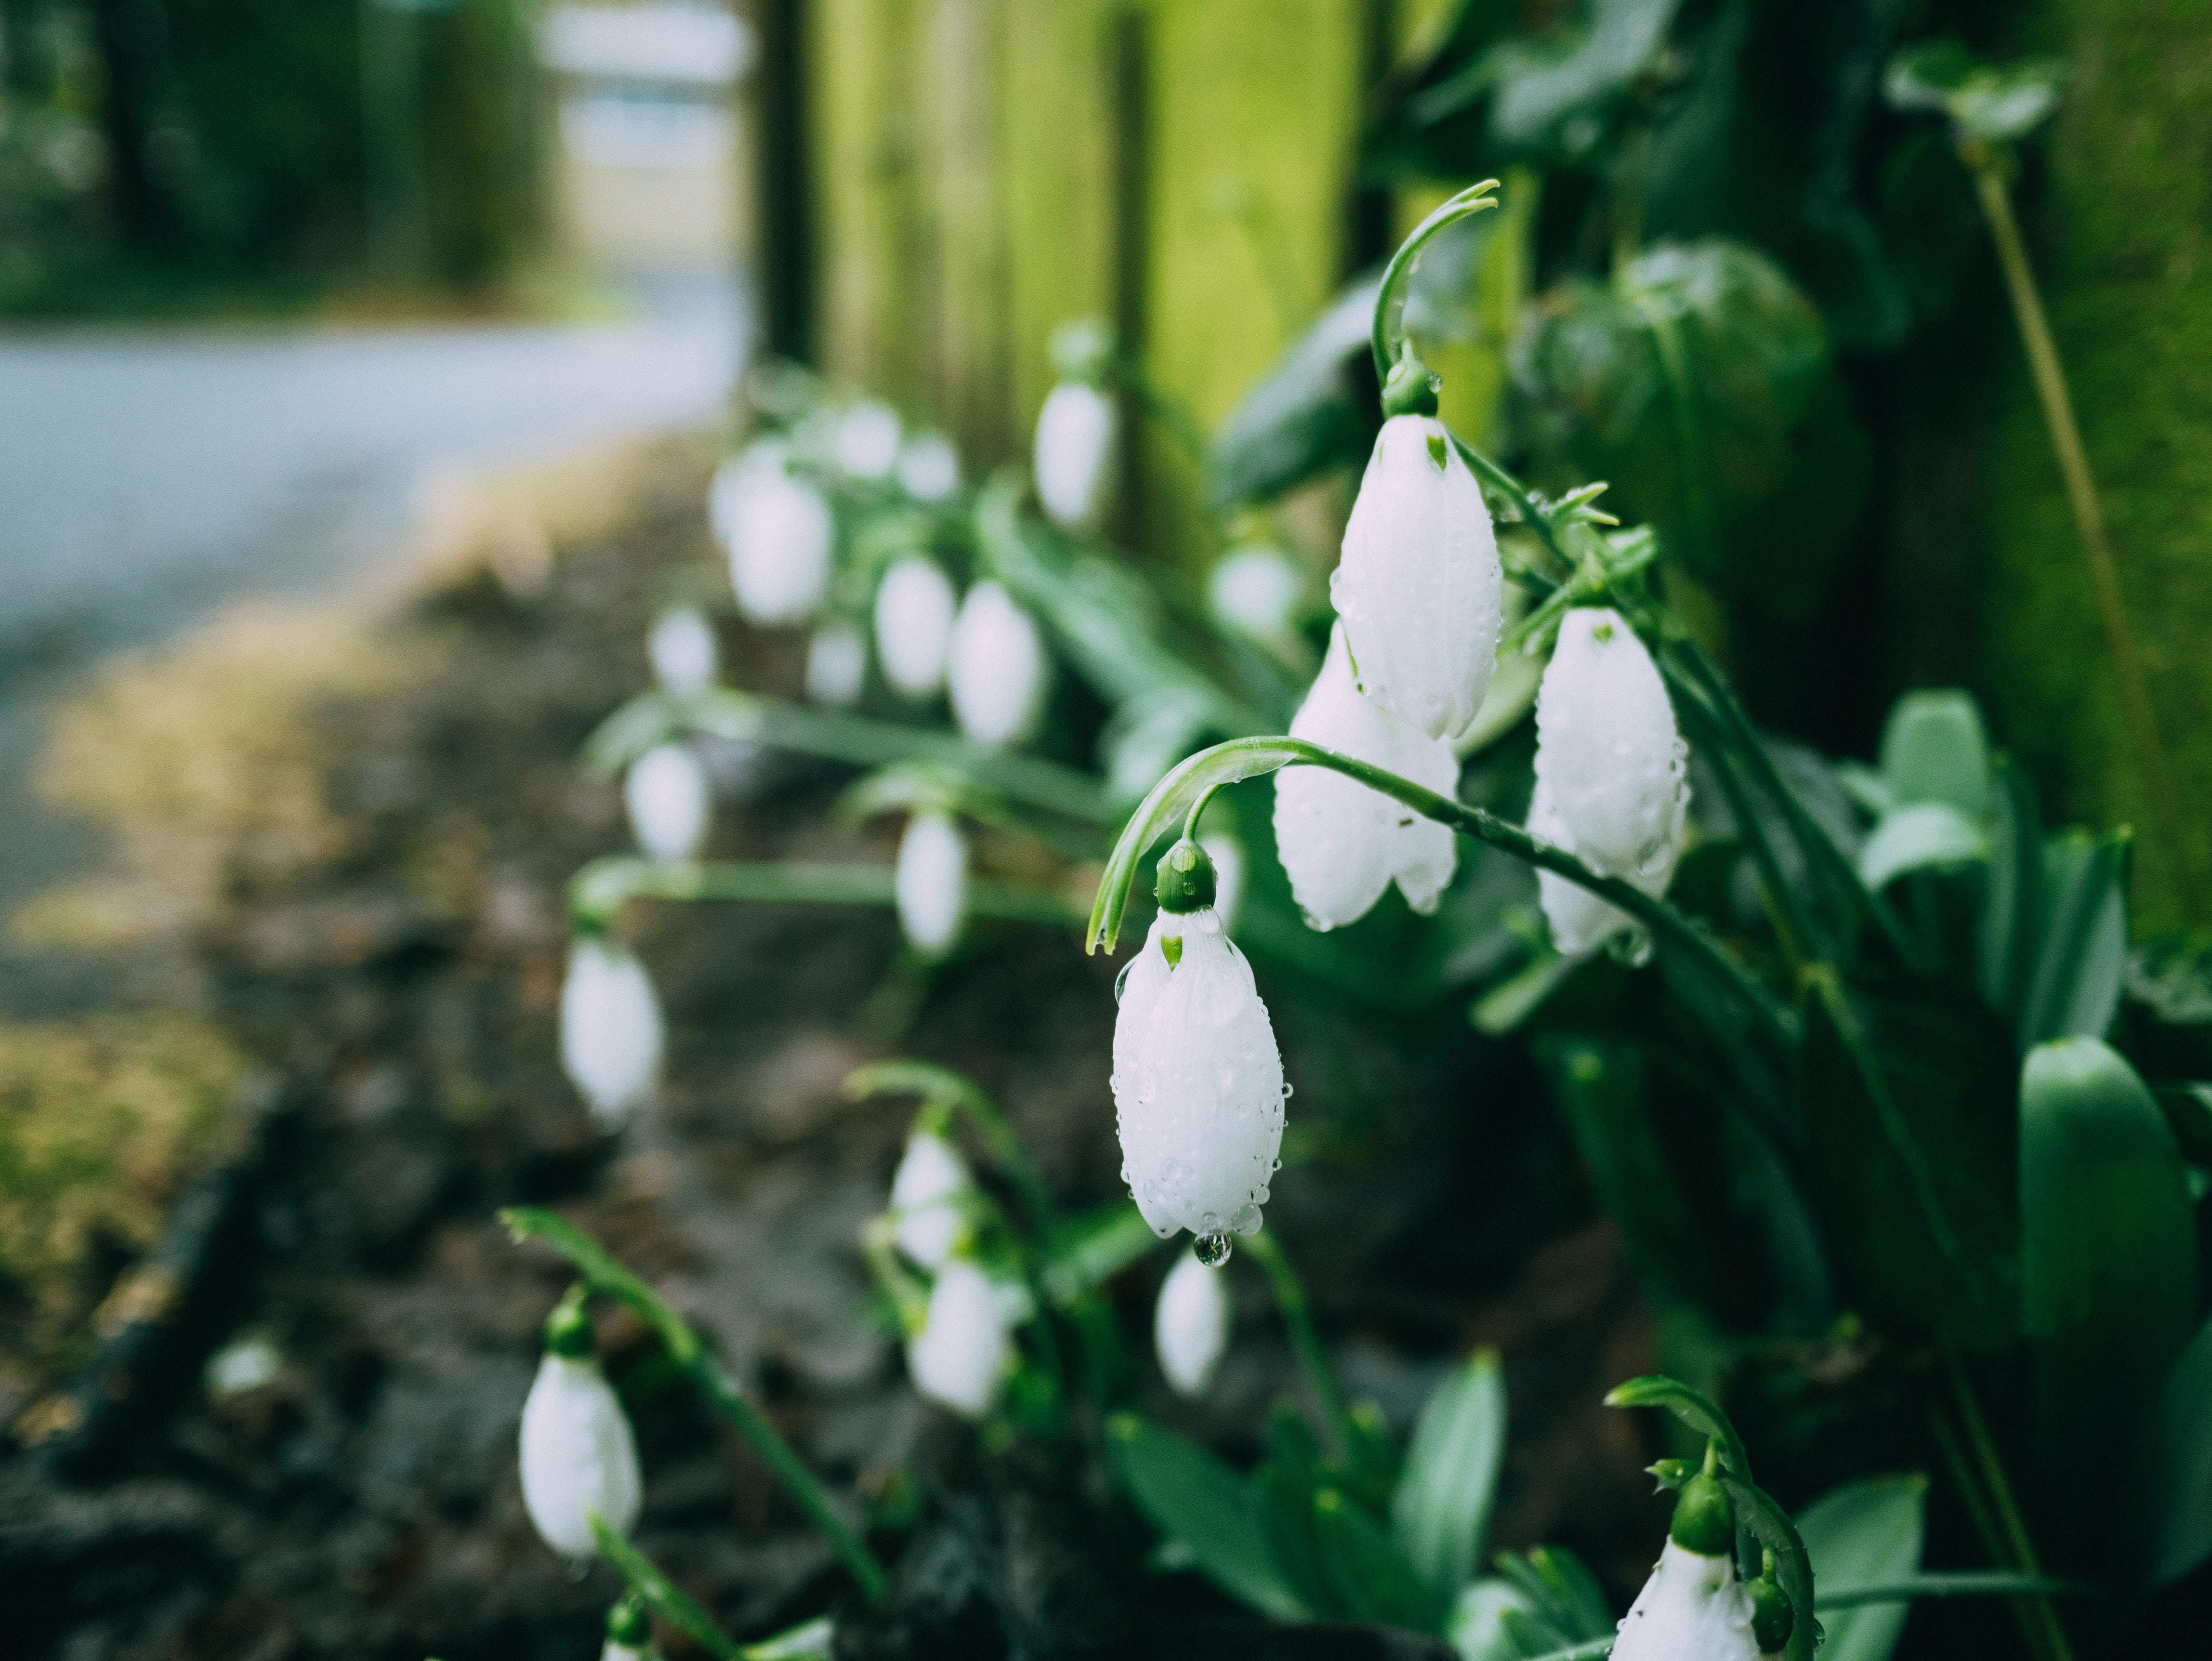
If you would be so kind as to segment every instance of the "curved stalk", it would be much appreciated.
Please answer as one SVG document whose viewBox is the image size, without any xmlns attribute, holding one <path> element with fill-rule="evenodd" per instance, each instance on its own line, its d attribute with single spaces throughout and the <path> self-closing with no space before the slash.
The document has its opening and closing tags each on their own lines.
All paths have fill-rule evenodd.
<svg viewBox="0 0 2212 1661">
<path fill-rule="evenodd" d="M 587 926 L 605 928 L 631 899 L 653 898 L 673 901 L 731 901 L 866 906 L 896 905 L 895 875 L 891 867 L 868 864 L 756 861 L 658 861 L 641 857 L 617 855 L 593 861 L 573 877 L 568 891 L 571 916 Z M 969 915 L 1055 927 L 1080 927 L 1085 916 L 1075 904 L 1057 894 L 1012 883 L 970 881 L 963 909 Z"/>
<path fill-rule="evenodd" d="M 939 1103 L 967 1118 L 1021 1196 L 1037 1240 L 1048 1244 L 1058 1229 L 1058 1219 L 1042 1178 L 1022 1141 L 995 1102 L 963 1074 L 923 1062 L 897 1058 L 862 1067 L 845 1080 L 844 1095 L 854 1102 L 887 1094 L 912 1094 L 922 1097 L 926 1103 Z"/>
<path fill-rule="evenodd" d="M 1243 1246 L 1265 1271 L 1299 1365 L 1316 1397 L 1328 1433 L 1340 1457 L 1350 1458 L 1354 1444 L 1349 1415 L 1312 1318 L 1303 1282 L 1278 1243 L 1264 1232 L 1244 1238 Z"/>
<path fill-rule="evenodd" d="M 1401 319 L 1405 303 L 1396 294 L 1429 241 L 1444 228 L 1479 212 L 1498 205 L 1493 192 L 1499 187 L 1499 181 L 1492 178 L 1464 188 L 1429 214 L 1403 241 L 1387 266 L 1377 295 L 1370 336 L 1370 347 L 1378 386 L 1386 382 L 1404 336 Z"/>
</svg>

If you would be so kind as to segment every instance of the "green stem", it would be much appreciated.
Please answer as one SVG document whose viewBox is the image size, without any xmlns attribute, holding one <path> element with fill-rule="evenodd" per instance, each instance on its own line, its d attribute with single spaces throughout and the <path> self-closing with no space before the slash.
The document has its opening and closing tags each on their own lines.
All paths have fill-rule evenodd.
<svg viewBox="0 0 2212 1661">
<path fill-rule="evenodd" d="M 2097 490 L 2078 429 L 2063 366 L 2050 331 L 2033 272 L 1996 160 L 1985 148 L 1971 143 L 1962 147 L 2004 276 L 2008 293 L 2076 525 L 2134 736 L 2149 778 L 2162 841 L 2192 917 L 2203 916 L 2197 861 L 2186 831 L 2185 811 L 2159 726 L 2133 633 Z"/>
<path fill-rule="evenodd" d="M 2098 1589 L 2087 1583 L 2049 1577 L 2033 1577 L 1999 1572 L 1958 1572 L 1918 1574 L 1894 1581 L 1848 1585 L 1836 1589 L 1822 1588 L 1816 1596 L 1816 1609 L 1825 1612 L 1883 1603 L 1972 1597 L 2092 1596 Z"/>
<path fill-rule="evenodd" d="M 684 1592 L 665 1573 L 594 1511 L 587 1512 L 589 1524 L 599 1550 L 644 1603 L 720 1661 L 747 1661 L 747 1651 L 729 1636 L 702 1607 Z"/>
<path fill-rule="evenodd" d="M 1530 493 L 1517 478 L 1455 433 L 1449 433 L 1450 441 L 1468 468 L 1501 493 L 1513 504 L 1521 519 L 1569 575 L 1577 570 L 1577 562 L 1566 551 L 1550 518 L 1537 505 Z"/>
<path fill-rule="evenodd" d="M 541 1239 L 569 1260 L 593 1291 L 630 1307 L 659 1336 L 670 1359 L 756 1449 L 829 1542 L 871 1602 L 881 1598 L 888 1585 L 884 1567 L 858 1534 L 845 1523 L 822 1486 L 766 1418 L 708 1353 L 690 1324 L 624 1265 L 563 1218 L 538 1208 L 502 1209 L 499 1218 L 516 1240 Z"/>
<path fill-rule="evenodd" d="M 1442 230 L 1478 212 L 1496 207 L 1498 181 L 1492 178 L 1464 188 L 1425 217 L 1400 246 L 1387 267 L 1378 289 L 1370 333 L 1370 349 L 1378 386 L 1386 383 L 1403 337 L 1402 324 L 1403 302 L 1396 295 L 1428 242 Z"/>
<path fill-rule="evenodd" d="M 891 867 L 866 864 L 753 861 L 659 861 L 618 855 L 586 864 L 570 881 L 569 903 L 572 917 L 604 928 L 631 899 L 646 898 L 686 902 L 714 901 L 881 906 L 896 904 L 895 874 Z M 969 915 L 1055 927 L 1081 927 L 1085 915 L 1075 903 L 1049 891 L 1008 883 L 971 880 L 965 891 L 964 909 Z"/>
<path fill-rule="evenodd" d="M 1294 1352 L 1319 1404 L 1325 1427 L 1339 1457 L 1348 1457 L 1355 1444 L 1349 1415 L 1312 1318 L 1303 1284 L 1285 1254 L 1272 1237 L 1263 1232 L 1243 1238 L 1244 1247 L 1266 1272 Z"/>
<path fill-rule="evenodd" d="M 1945 1378 L 1966 1436 L 1966 1446 L 1982 1485 L 1984 1500 L 1997 1536 L 1992 1546 L 2022 1574 L 2039 1578 L 2044 1571 L 2014 1495 L 2007 1473 L 1963 1365 L 1955 1354 L 1946 1349 L 1940 1354 Z M 2029 1629 L 2031 1646 L 2045 1661 L 2073 1661 L 2070 1642 L 2048 1597 L 2039 1594 L 2015 1600 L 2025 1628 Z"/>
<path fill-rule="evenodd" d="M 966 1116 L 988 1149 L 994 1160 L 1020 1194 L 1034 1234 L 1040 1242 L 1049 1244 L 1058 1231 L 1058 1217 L 1042 1178 L 1022 1141 L 995 1102 L 963 1075 L 926 1062 L 902 1059 L 874 1063 L 858 1070 L 845 1083 L 847 1098 L 858 1101 L 884 1094 L 914 1094 Z"/>
</svg>

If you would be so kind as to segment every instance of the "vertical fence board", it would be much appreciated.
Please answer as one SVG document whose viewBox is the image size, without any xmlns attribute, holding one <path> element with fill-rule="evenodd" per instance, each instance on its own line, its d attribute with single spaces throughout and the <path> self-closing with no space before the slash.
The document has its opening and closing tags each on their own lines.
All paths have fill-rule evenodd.
<svg viewBox="0 0 2212 1661">
<path fill-rule="evenodd" d="M 922 183 L 934 233 L 929 379 L 934 415 L 955 435 L 965 455 L 985 465 L 1006 453 L 1010 417 L 1010 340 L 1006 323 L 1009 285 L 1002 51 L 1007 0 L 932 0 L 924 32 L 921 102 L 926 178 Z"/>
</svg>

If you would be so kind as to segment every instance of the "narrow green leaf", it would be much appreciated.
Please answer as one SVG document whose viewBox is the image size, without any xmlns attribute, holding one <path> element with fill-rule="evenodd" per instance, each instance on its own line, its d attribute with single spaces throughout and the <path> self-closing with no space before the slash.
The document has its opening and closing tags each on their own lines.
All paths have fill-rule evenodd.
<svg viewBox="0 0 2212 1661">
<path fill-rule="evenodd" d="M 1424 1632 L 1440 1632 L 1449 1598 L 1425 1582 L 1393 1543 L 1389 1535 L 1351 1499 L 1335 1488 L 1324 1488 L 1316 1494 L 1313 1502 L 1316 1532 L 1324 1566 L 1341 1600 L 1358 1619 L 1377 1620 Z"/>
<path fill-rule="evenodd" d="M 1504 1448 L 1507 1405 L 1498 1356 L 1493 1349 L 1480 1350 L 1440 1384 L 1426 1402 L 1415 1427 L 1391 1507 L 1391 1536 L 1406 1559 L 1439 1593 L 1449 1596 L 1467 1581 L 1480 1558 Z"/>
<path fill-rule="evenodd" d="M 1658 1407 L 1672 1412 L 1701 1436 L 1719 1440 L 1727 1468 L 1747 1482 L 1752 1476 L 1746 1449 L 1730 1420 L 1711 1399 L 1683 1383 L 1664 1375 L 1650 1375 L 1622 1383 L 1607 1394 L 1603 1403 L 1611 1408 Z"/>
<path fill-rule="evenodd" d="M 1066 1304 L 1101 1286 L 1155 1249 L 1161 1243 L 1131 1200 L 1101 1208 L 1064 1226 L 1054 1238 L 1039 1278 L 1042 1287 L 1054 1304 Z"/>
<path fill-rule="evenodd" d="M 2186 1576 L 2212 1555 L 2212 1322 L 2208 1322 L 2197 1334 L 2168 1373 L 2146 1442 L 2138 1509 L 2143 1520 L 2146 1548 L 2141 1569 L 2144 1585 L 2155 1589 Z"/>
<path fill-rule="evenodd" d="M 1523 1593 L 1504 1579 L 1487 1577 L 1469 1583 L 1462 1589 L 1448 1619 L 1445 1635 L 1462 1661 L 1521 1661 L 1525 1652 L 1509 1630 L 1504 1618 L 1510 1613 L 1525 1618 L 1535 1616 L 1535 1607 Z"/>
<path fill-rule="evenodd" d="M 1308 1618 L 1310 1610 L 1287 1582 L 1269 1546 L 1260 1494 L 1255 1486 L 1202 1449 L 1133 1415 L 1117 1415 L 1108 1425 L 1108 1452 L 1122 1483 L 1157 1530 L 1188 1547 L 1198 1568 L 1227 1593 L 1266 1615 L 1287 1621 Z"/>
<path fill-rule="evenodd" d="M 1936 802 L 1952 807 L 1971 823 L 1978 822 L 1990 809 L 1991 798 L 1990 755 L 1979 710 L 1972 697 L 1962 690 L 1947 689 L 1909 692 L 1898 700 L 1886 724 L 1880 750 L 1881 773 L 1896 806 Z"/>
<path fill-rule="evenodd" d="M 1887 1661 L 1898 1643 L 1909 1609 L 1904 1603 L 1839 1609 L 1832 1590 L 1847 1586 L 1901 1582 L 1918 1571 L 1923 1542 L 1926 1480 L 1916 1475 L 1872 1478 L 1831 1491 L 1801 1513 L 1796 1524 L 1821 1589 L 1821 1607 L 1838 1610 L 1823 1618 L 1827 1637 L 1820 1653 L 1824 1661 Z"/>
<path fill-rule="evenodd" d="M 1993 764 L 1992 810 L 1989 820 L 1990 856 L 1988 878 L 1978 937 L 1978 981 L 1984 1001 L 2017 1025 L 2029 987 L 2041 925 L 2043 902 L 2043 835 L 2033 788 L 2022 770 L 2000 757 Z"/>
<path fill-rule="evenodd" d="M 1947 802 L 1922 801 L 1899 806 L 1883 817 L 1860 849 L 1857 859 L 1860 877 L 1869 889 L 1878 891 L 1906 872 L 1932 868 L 1947 868 L 1982 861 L 1989 856 L 1989 843 L 1978 825 Z"/>
<path fill-rule="evenodd" d="M 2130 856 L 2130 841 L 2124 830 L 2094 844 L 2078 830 L 2051 837 L 2046 845 L 2044 870 L 2046 900 L 2036 964 L 2021 1018 L 2019 1043 L 2023 1050 L 2049 1039 L 2071 1036 L 2102 1037 L 2118 1009 L 2126 968 L 2126 888 Z"/>
<path fill-rule="evenodd" d="M 1319 1542 L 1314 1506 L 1319 1472 L 1309 1463 L 1272 1461 L 1255 1473 L 1254 1480 L 1261 1494 L 1269 1546 L 1287 1581 L 1314 1615 L 1325 1619 L 1351 1618 L 1355 1611 L 1341 1598 Z"/>
</svg>

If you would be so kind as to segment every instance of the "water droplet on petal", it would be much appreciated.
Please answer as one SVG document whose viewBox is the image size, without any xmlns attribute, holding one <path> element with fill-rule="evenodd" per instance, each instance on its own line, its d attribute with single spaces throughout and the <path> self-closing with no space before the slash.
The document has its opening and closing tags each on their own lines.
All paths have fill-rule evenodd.
<svg viewBox="0 0 2212 1661">
<path fill-rule="evenodd" d="M 1129 961 L 1122 966 L 1116 977 L 1114 987 L 1114 996 L 1117 1006 L 1121 1002 L 1127 982 L 1138 959 L 1133 955 Z"/>
<path fill-rule="evenodd" d="M 1194 1239 L 1193 1254 L 1200 1264 L 1210 1269 L 1219 1268 L 1228 1261 L 1231 1254 L 1233 1243 L 1231 1236 L 1224 1232 L 1216 1232 L 1198 1236 Z"/>
</svg>

